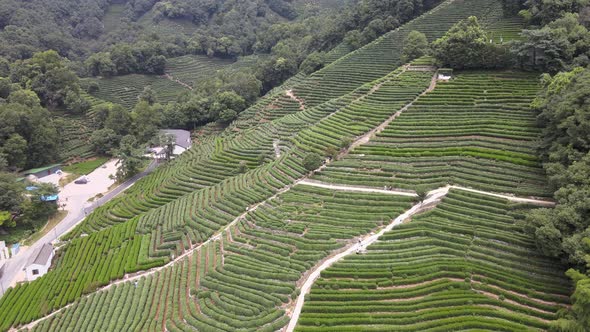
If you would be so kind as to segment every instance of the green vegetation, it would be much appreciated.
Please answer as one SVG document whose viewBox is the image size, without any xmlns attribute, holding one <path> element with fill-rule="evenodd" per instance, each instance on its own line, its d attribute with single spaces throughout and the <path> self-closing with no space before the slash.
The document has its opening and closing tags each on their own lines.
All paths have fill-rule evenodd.
<svg viewBox="0 0 590 332">
<path fill-rule="evenodd" d="M 363 88 L 322 109 L 311 109 L 278 119 L 276 123 L 264 124 L 251 130 L 203 143 L 135 185 L 120 198 L 96 210 L 66 239 L 73 239 L 63 250 L 54 270 L 38 280 L 12 290 L 0 299 L 0 308 L 14 308 L 1 313 L 3 326 L 14 325 L 25 322 L 64 305 L 126 273 L 161 265 L 193 245 L 204 241 L 221 228 L 243 213 L 244 208 L 265 199 L 304 174 L 305 170 L 300 166 L 304 155 L 310 152 L 323 153 L 329 146 L 338 147 L 342 140 L 365 132 L 388 117 L 389 111 L 385 108 L 366 113 L 365 120 L 357 122 L 354 127 L 344 126 L 345 120 L 357 112 L 358 102 L 353 102 L 345 109 L 340 110 L 339 105 L 352 101 L 361 95 L 374 93 L 368 88 Z M 407 103 L 428 85 L 432 73 L 406 73 L 394 72 L 382 80 L 411 93 L 405 97 Z M 261 139 L 272 133 L 293 136 L 295 142 L 291 151 L 283 157 L 259 166 L 259 156 L 263 148 L 272 156 L 272 140 Z M 81 259 L 75 259 L 86 246 L 101 248 L 100 252 Z M 252 169 L 240 174 L 236 171 L 242 160 Z M 347 130 L 325 130 L 328 126 L 342 128 Z M 75 279 L 71 278 L 73 271 L 81 271 Z M 335 114 L 316 123 L 320 119 L 330 113 Z M 91 234 L 87 237 L 75 237 L 82 233 Z M 297 128 L 310 127 L 298 133 Z M 191 159 L 190 166 L 185 163 Z M 26 311 L 18 310 L 25 307 Z"/>
<path fill-rule="evenodd" d="M 345 142 L 365 133 L 387 119 L 391 114 L 416 98 L 430 83 L 433 72 L 403 72 L 395 67 L 399 62 L 400 50 L 392 54 L 391 45 L 399 38 L 403 39 L 412 30 L 424 31 L 431 39 L 441 35 L 458 20 L 489 9 L 483 1 L 471 0 L 465 3 L 448 2 L 428 15 L 409 23 L 410 27 L 393 32 L 333 63 L 308 78 L 298 76 L 286 82 L 285 88 L 293 87 L 293 98 L 287 96 L 284 89 L 276 89 L 249 110 L 244 112 L 220 136 L 204 138 L 187 153 L 165 165 L 132 187 L 123 195 L 99 208 L 63 240 L 71 240 L 60 252 L 61 258 L 50 273 L 34 282 L 10 291 L 0 301 L 3 328 L 27 322 L 75 300 L 114 279 L 120 278 L 126 273 L 164 264 L 173 256 L 177 257 L 188 249 L 203 242 L 244 212 L 245 208 L 266 199 L 303 176 L 306 172 L 302 166 L 303 157 L 312 152 L 323 155 L 330 149 L 339 150 Z M 283 112 L 280 101 L 294 109 L 269 121 L 259 121 L 261 112 Z M 284 323 L 273 299 L 264 305 L 273 312 L 264 321 Z M 82 252 L 81 247 L 96 248 L 99 241 L 101 252 L 88 258 L 73 260 Z M 214 291 L 238 294 L 226 288 L 227 280 L 216 274 Z M 285 153 L 274 159 L 273 143 L 277 139 Z M 374 66 L 372 53 L 385 55 L 382 66 Z M 122 121 L 111 121 L 114 129 L 123 130 Z M 287 289 L 278 292 L 281 303 Z M 258 276 L 270 281 L 277 275 Z M 239 324 L 234 321 L 224 319 L 222 324 Z M 73 271 L 80 271 L 75 280 L 71 278 Z M 148 324 L 158 324 L 151 317 Z M 350 229 L 342 234 L 351 237 Z M 169 309 L 157 311 L 163 315 Z M 213 280 L 206 287 L 213 287 Z"/>
<path fill-rule="evenodd" d="M 309 171 L 312 171 L 318 168 L 322 165 L 323 159 L 319 154 L 315 153 L 311 153 L 307 155 L 306 155 L 302 163 L 303 163 L 303 167 Z"/>
<path fill-rule="evenodd" d="M 77 78 L 73 72 L 67 68 L 67 62 L 54 51 L 37 53 L 30 59 L 13 63 L 9 68 L 15 73 L 11 78 L 0 78 L 0 98 L 3 102 L 0 106 L 0 154 L 6 158 L 8 168 L 13 171 L 45 165 L 58 160 L 60 152 L 58 130 L 58 124 L 52 120 L 50 112 L 46 108 L 64 108 L 75 114 L 84 113 L 90 106 L 80 94 Z"/>
<path fill-rule="evenodd" d="M 41 278 L 9 289 L 0 300 L 0 330 L 15 329 L 65 306 L 71 306 L 35 325 L 34 331 L 189 331 L 275 331 L 284 327 L 304 276 L 321 260 L 387 224 L 416 202 L 426 200 L 427 190 L 451 183 L 499 193 L 527 196 L 551 196 L 536 148 L 543 136 L 530 105 L 541 88 L 537 73 L 480 70 L 493 64 L 459 54 L 478 71 L 454 71 L 451 82 L 438 82 L 432 91 L 434 57 L 422 56 L 430 41 L 442 52 L 435 54 L 441 61 L 456 44 L 480 56 L 485 48 L 509 49 L 495 36 L 514 29 L 515 16 L 502 19 L 507 8 L 524 6 L 485 0 L 446 1 L 427 12 L 436 2 L 358 1 L 332 15 L 302 1 L 214 2 L 199 0 L 146 1 L 132 0 L 124 7 L 100 7 L 109 17 L 108 36 L 99 37 L 89 54 L 60 67 L 76 69 L 79 75 L 105 75 L 81 80 L 87 92 L 66 93 L 78 85 L 76 75 L 62 88 L 47 87 L 9 97 L 6 110 L 40 104 L 78 118 L 88 129 L 78 136 L 67 134 L 69 144 L 55 154 L 78 153 L 75 142 L 85 142 L 91 153 L 121 157 L 120 180 L 141 171 L 143 149 L 161 127 L 193 128 L 194 147 L 165 163 L 114 199 L 96 209 L 63 238 L 51 270 Z M 488 329 L 493 330 L 570 329 L 585 327 L 588 279 L 582 266 L 567 273 L 578 284 L 569 310 L 571 287 L 558 261 L 534 249 L 543 235 L 562 258 L 571 247 L 585 254 L 583 191 L 576 191 L 576 206 L 555 217 L 490 196 L 451 190 L 442 203 L 381 237 L 367 252 L 344 259 L 323 273 L 308 299 L 298 329 L 303 330 L 361 330 Z M 579 157 L 572 149 L 583 149 L 583 114 L 574 122 L 569 111 L 582 109 L 585 84 L 568 86 L 578 72 L 555 78 L 572 90 L 572 96 L 554 101 L 549 94 L 534 103 L 540 109 L 557 107 L 554 141 L 564 145 L 546 156 Z M 337 184 L 414 190 L 418 197 L 333 190 L 294 184 L 319 168 L 324 157 L 342 156 L 311 178 Z M 581 49 L 564 64 L 566 69 L 581 51 L 585 32 L 568 14 L 553 28 Z M 13 153 L 0 157 L 0 168 L 22 161 L 26 138 L 9 135 L 4 138 Z M 536 214 L 543 226 L 574 216 L 580 228 L 558 226 L 565 242 L 554 239 L 555 230 L 537 232 L 530 218 Z M 565 183 L 568 193 L 576 185 L 583 158 L 559 168 L 575 183 Z M 46 82 L 48 72 L 40 69 L 24 76 L 31 81 Z M 19 203 L 0 211 L 0 221 L 7 222 Z M 16 73 L 0 89 L 8 97 Z M 393 118 L 390 124 L 366 140 L 369 132 Z M 129 29 L 125 39 L 111 42 L 122 29 Z M 140 278 L 124 282 L 134 272 L 145 273 Z M 206 59 L 201 55 L 226 56 L 226 60 Z M 169 77 L 140 75 L 168 71 Z M 122 15 L 137 22 L 115 22 Z M 580 132 L 571 142 L 561 137 Z M 261 53 L 232 62 L 236 56 Z M 166 269 L 148 271 L 173 261 Z"/>
<path fill-rule="evenodd" d="M 95 324 L 86 325 L 91 329 L 100 325 L 103 331 L 125 330 L 150 326 L 156 321 L 164 322 L 168 330 L 192 328 L 206 329 L 211 328 L 228 330 L 242 329 L 246 331 L 275 330 L 285 324 L 284 312 L 278 307 L 290 300 L 295 293 L 295 283 L 302 273 L 324 257 L 331 250 L 341 247 L 345 239 L 365 233 L 408 208 L 411 198 L 385 195 L 338 193 L 306 186 L 297 186 L 264 206 L 222 235 L 219 240 L 211 243 L 175 266 L 140 281 L 136 289 L 130 284 L 91 297 L 59 315 L 36 330 L 43 331 L 64 328 L 82 329 L 79 325 L 84 321 L 91 319 L 92 311 L 85 313 L 88 308 L 98 306 L 103 308 L 112 307 L 128 295 L 131 302 L 140 305 L 159 295 L 160 306 L 168 308 L 177 307 L 179 310 L 151 310 L 142 314 L 133 309 L 122 312 L 108 310 Z M 217 303 L 224 302 L 224 310 L 220 312 Z M 184 321 L 180 317 L 191 317 Z"/>
<path fill-rule="evenodd" d="M 143 92 L 144 87 L 149 86 L 156 92 L 156 98 L 159 102 L 163 103 L 175 101 L 177 97 L 184 92 L 189 91 L 186 87 L 176 82 L 161 76 L 134 74 L 116 76 L 107 78 L 91 79 L 87 79 L 83 81 L 86 85 L 90 82 L 96 82 L 99 89 L 91 93 L 94 97 L 118 104 L 130 109 L 137 103 L 139 95 Z"/>
<path fill-rule="evenodd" d="M 62 167 L 62 171 L 75 174 L 82 175 L 86 175 L 90 173 L 103 164 L 109 160 L 105 157 L 99 157 L 97 158 L 91 159 L 83 162 L 75 163 L 74 164 Z"/>
<path fill-rule="evenodd" d="M 404 41 L 401 59 L 404 63 L 421 57 L 428 53 L 428 41 L 426 35 L 418 31 L 411 31 L 408 35 Z"/>
<path fill-rule="evenodd" d="M 558 310 L 568 305 L 569 284 L 562 274 L 559 263 L 538 253 L 533 240 L 515 225 L 515 221 L 522 218 L 527 208 L 486 196 L 452 190 L 435 209 L 412 218 L 411 223 L 403 224 L 380 237 L 379 241 L 367 247 L 365 253 L 349 256 L 322 272 L 321 277 L 315 284 L 303 308 L 296 331 L 348 331 L 377 330 L 413 331 L 433 328 L 455 330 L 475 328 L 485 330 L 510 330 L 549 329 L 548 321 L 556 319 Z"/>
<path fill-rule="evenodd" d="M 572 71 L 560 73 L 552 77 L 544 76 L 544 87 L 533 104 L 540 113 L 538 118 L 543 127 L 543 138 L 541 142 L 541 148 L 544 165 L 554 192 L 554 197 L 558 204 L 554 209 L 539 209 L 531 211 L 522 223 L 524 230 L 535 238 L 538 247 L 547 255 L 559 258 L 575 267 L 566 273 L 575 281 L 576 289 L 573 297 L 574 305 L 571 312 L 556 324 L 556 328 L 565 331 L 574 331 L 588 325 L 588 288 L 590 277 L 584 273 L 589 264 L 590 242 L 588 234 L 590 223 L 585 202 L 587 196 L 589 171 L 590 151 L 585 143 L 588 138 L 587 131 L 583 129 L 586 125 L 588 108 L 585 98 L 589 93 L 590 73 L 587 69 L 577 68 Z"/>
<path fill-rule="evenodd" d="M 22 239 L 27 237 L 44 226 L 47 222 L 48 218 L 54 215 L 57 210 L 57 204 L 53 201 L 44 201 L 44 197 L 52 196 L 57 194 L 58 190 L 53 184 L 35 183 L 34 190 L 26 190 L 26 186 L 33 184 L 21 182 L 17 182 L 11 173 L 0 172 L 0 240 L 10 243 L 15 243 Z"/>
<path fill-rule="evenodd" d="M 472 16 L 467 19 L 461 21 L 455 25 L 441 38 L 433 42 L 432 49 L 433 56 L 438 59 L 443 66 L 457 69 L 490 68 L 500 68 L 508 66 L 507 52 L 505 48 L 494 43 L 490 43 L 488 35 L 480 26 L 476 16 Z"/>
<path fill-rule="evenodd" d="M 198 82 L 203 80 L 216 73 L 218 70 L 229 67 L 235 67 L 240 65 L 245 62 L 247 68 L 249 60 L 246 59 L 235 62 L 227 59 L 211 58 L 201 55 L 186 55 L 184 56 L 172 58 L 167 61 L 166 70 L 166 74 L 170 75 L 172 80 L 177 80 L 192 87 L 195 86 Z"/>
<path fill-rule="evenodd" d="M 365 185 L 377 187 L 389 186 L 412 190 L 421 185 L 431 189 L 450 184 L 456 184 L 490 191 L 515 193 L 521 195 L 549 196 L 550 192 L 545 183 L 543 171 L 536 155 L 535 142 L 540 138 L 540 131 L 536 126 L 534 112 L 528 107 L 539 88 L 535 75 L 516 72 L 461 72 L 448 83 L 439 82 L 435 90 L 421 97 L 406 111 L 367 144 L 360 146 L 344 159 L 333 163 L 315 177 L 319 180 L 345 184 Z"/>
<path fill-rule="evenodd" d="M 517 57 L 520 68 L 548 71 L 554 73 L 564 69 L 571 69 L 576 66 L 587 66 L 590 62 L 589 58 L 590 56 L 586 41 L 590 39 L 590 33 L 585 26 L 580 23 L 580 16 L 576 13 L 568 13 L 563 16 L 551 22 L 539 29 L 531 29 L 523 30 L 522 35 L 522 39 L 514 42 L 511 51 Z"/>
<path fill-rule="evenodd" d="M 91 114 L 78 115 L 65 113 L 52 112 L 51 114 L 57 128 L 57 132 L 59 133 L 59 158 L 63 161 L 79 160 L 82 159 L 91 158 L 95 155 L 89 143 L 89 140 L 93 132 L 94 124 Z"/>
</svg>

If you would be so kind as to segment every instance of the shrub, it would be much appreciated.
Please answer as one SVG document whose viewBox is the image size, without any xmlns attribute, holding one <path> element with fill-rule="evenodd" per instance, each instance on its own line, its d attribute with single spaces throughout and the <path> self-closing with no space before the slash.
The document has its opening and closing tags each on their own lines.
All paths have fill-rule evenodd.
<svg viewBox="0 0 590 332">
<path fill-rule="evenodd" d="M 312 171 L 318 168 L 322 165 L 323 161 L 323 159 L 319 154 L 315 153 L 308 153 L 303 160 L 303 166 L 306 170 L 311 171 Z"/>
<path fill-rule="evenodd" d="M 407 62 L 420 57 L 426 54 L 428 50 L 428 42 L 427 38 L 425 34 L 418 31 L 412 30 L 404 40 L 404 44 L 402 52 L 402 61 Z"/>
</svg>

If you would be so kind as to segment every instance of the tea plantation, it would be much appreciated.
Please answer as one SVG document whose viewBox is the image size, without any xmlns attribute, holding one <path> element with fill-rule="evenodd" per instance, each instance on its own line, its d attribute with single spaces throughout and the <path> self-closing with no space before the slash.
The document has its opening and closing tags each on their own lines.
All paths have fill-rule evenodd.
<svg viewBox="0 0 590 332">
<path fill-rule="evenodd" d="M 469 329 L 515 331 L 547 329 L 550 321 L 556 319 L 558 309 L 568 306 L 569 282 L 557 268 L 560 264 L 539 254 L 533 242 L 515 224 L 527 207 L 510 204 L 504 200 L 452 190 L 435 209 L 417 216 L 411 221 L 382 236 L 379 241 L 366 248 L 366 253 L 347 257 L 322 273 L 322 277 L 316 283 L 304 307 L 297 331 L 380 331 L 461 330 Z"/>
<path fill-rule="evenodd" d="M 108 203 L 100 207 L 62 238 L 50 271 L 37 280 L 10 288 L 0 300 L 0 330 L 62 331 L 284 331 L 292 317 L 297 321 L 297 331 L 503 330 L 508 331 L 547 329 L 559 309 L 569 304 L 570 286 L 559 263 L 541 255 L 516 223 L 529 207 L 488 195 L 550 196 L 534 146 L 540 133 L 529 105 L 541 86 L 536 75 L 512 71 L 457 71 L 449 82 L 438 82 L 431 58 L 423 58 L 408 66 L 401 64 L 399 45 L 411 30 L 423 31 L 431 41 L 441 36 L 457 21 L 476 14 L 485 25 L 510 32 L 514 24 L 499 24 L 500 2 L 483 0 L 447 0 L 434 9 L 354 52 L 343 44 L 329 54 L 330 64 L 309 76 L 298 74 L 268 93 L 223 130 L 208 127 L 200 130 L 191 150 L 163 165 Z M 168 61 L 168 77 L 133 75 L 98 80 L 100 88 L 95 97 L 132 107 L 144 86 L 152 85 L 160 101 L 172 100 L 189 86 L 218 69 L 239 65 L 197 56 L 185 56 Z M 421 208 L 415 193 L 451 184 L 480 189 L 489 195 L 453 189 L 435 206 L 410 218 L 357 255 L 348 255 L 323 272 L 306 298 L 299 320 L 294 314 L 302 285 L 324 261 L 352 248 L 360 238 L 378 232 L 409 209 Z M 305 169 L 303 161 L 311 154 L 332 155 L 314 170 Z M 301 180 L 314 180 L 326 187 L 306 185 Z M 73 133 L 70 151 L 77 150 Z M 336 190 L 330 184 L 349 187 Z"/>
<path fill-rule="evenodd" d="M 411 107 L 367 144 L 361 146 L 346 158 L 331 165 L 315 178 L 323 181 L 380 187 L 387 186 L 410 189 L 422 186 L 432 189 L 450 183 L 499 192 L 508 192 L 523 195 L 547 196 L 551 194 L 545 184 L 544 173 L 536 156 L 535 141 L 539 139 L 540 131 L 536 126 L 534 112 L 528 107 L 539 88 L 536 75 L 513 72 L 463 72 L 458 74 L 451 82 L 438 84 L 435 90 L 418 99 Z"/>
</svg>

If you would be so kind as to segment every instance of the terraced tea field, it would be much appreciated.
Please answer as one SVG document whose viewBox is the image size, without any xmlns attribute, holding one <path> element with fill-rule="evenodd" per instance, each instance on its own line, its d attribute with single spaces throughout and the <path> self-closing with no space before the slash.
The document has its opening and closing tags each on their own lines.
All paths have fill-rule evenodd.
<svg viewBox="0 0 590 332">
<path fill-rule="evenodd" d="M 558 262 L 540 255 L 532 239 L 525 235 L 515 223 L 527 208 L 487 196 L 452 190 L 435 209 L 412 218 L 411 222 L 400 226 L 382 236 L 379 241 L 366 248 L 366 253 L 349 256 L 322 272 L 306 302 L 296 331 L 408 331 L 473 329 L 502 331 L 547 330 L 549 321 L 556 319 L 558 310 L 569 304 L 570 283 L 563 274 Z"/>
<path fill-rule="evenodd" d="M 60 158 L 64 161 L 75 159 L 83 159 L 95 156 L 95 154 L 92 150 L 89 141 L 93 128 L 88 116 L 76 116 L 64 114 L 62 115 L 54 114 L 53 118 L 59 120 L 63 125 L 60 131 L 60 136 L 61 140 L 60 147 Z"/>
<path fill-rule="evenodd" d="M 91 79 L 97 82 L 99 86 L 99 90 L 91 95 L 113 103 L 119 104 L 129 109 L 133 108 L 137 102 L 139 96 L 146 86 L 151 86 L 156 94 L 157 102 L 164 103 L 173 101 L 184 91 L 188 91 L 188 89 L 182 85 L 172 81 L 162 76 L 152 75 L 130 74 L 105 78 Z"/>
<path fill-rule="evenodd" d="M 455 23 L 470 16 L 477 16 L 485 27 L 497 21 L 502 12 L 501 4 L 495 1 L 477 0 L 447 0 L 432 10 L 416 18 L 397 29 L 384 35 L 371 44 L 352 52 L 313 74 L 292 89 L 309 105 L 314 106 L 349 92 L 362 85 L 385 75 L 401 65 L 401 54 L 403 41 L 412 30 L 416 30 L 425 34 L 429 41 L 439 38 Z"/>
<path fill-rule="evenodd" d="M 96 156 L 91 147 L 89 140 L 93 130 L 95 130 L 94 115 L 90 109 L 86 114 L 78 115 L 63 113 L 56 111 L 52 112 L 53 119 L 61 123 L 60 134 L 60 158 L 62 162 L 90 158 Z M 85 93 L 82 94 L 88 100 L 92 107 L 105 102 Z"/>
<path fill-rule="evenodd" d="M 166 67 L 166 73 L 171 76 L 173 80 L 178 80 L 192 87 L 197 81 L 207 78 L 218 70 L 227 67 L 234 63 L 234 61 L 230 60 L 216 58 L 212 58 L 202 55 L 187 55 L 168 59 Z"/>
<path fill-rule="evenodd" d="M 364 234 L 386 222 L 410 206 L 412 197 L 350 193 L 338 193 L 306 186 L 297 186 L 287 192 L 269 201 L 208 244 L 173 267 L 168 268 L 132 283 L 125 283 L 83 299 L 57 315 L 37 326 L 33 331 L 73 330 L 82 331 L 162 330 L 177 331 L 193 329 L 227 331 L 274 331 L 286 324 L 285 307 L 296 294 L 296 283 L 306 271 L 333 250 L 343 246 L 347 239 Z M 130 307 L 123 303 L 134 303 Z"/>
<path fill-rule="evenodd" d="M 125 16 L 125 3 L 112 3 L 109 7 L 104 16 L 103 19 L 104 28 L 106 33 L 112 32 L 118 29 L 121 25 L 121 21 Z"/>
<path fill-rule="evenodd" d="M 448 83 L 439 83 L 435 90 L 418 99 L 412 106 L 368 143 L 357 148 L 346 158 L 333 164 L 318 175 L 315 179 L 327 182 L 381 187 L 388 186 L 407 189 L 440 187 L 449 183 L 498 192 L 508 192 L 523 195 L 549 196 L 551 191 L 546 187 L 542 168 L 536 156 L 535 142 L 539 137 L 540 130 L 536 127 L 535 113 L 528 107 L 539 88 L 536 75 L 510 72 L 462 72 Z"/>
<path fill-rule="evenodd" d="M 300 288 L 320 263 L 355 245 L 360 237 L 376 231 L 397 218 L 413 204 L 412 193 L 325 189 L 309 184 L 309 177 L 342 185 L 369 187 L 392 185 L 410 190 L 443 186 L 450 182 L 485 190 L 521 195 L 542 195 L 546 192 L 532 143 L 538 136 L 528 104 L 539 86 L 530 74 L 503 72 L 461 73 L 450 83 L 433 84 L 434 71 L 428 66 L 417 71 L 399 65 L 399 43 L 410 30 L 422 29 L 433 39 L 456 21 L 470 15 L 490 15 L 499 9 L 499 2 L 478 0 L 453 0 L 359 50 L 339 58 L 323 70 L 308 77 L 299 74 L 269 93 L 222 132 L 207 127 L 190 150 L 161 167 L 113 200 L 93 212 L 64 238 L 50 272 L 37 280 L 8 290 L 0 300 L 0 330 L 23 326 L 38 331 L 277 331 L 289 323 Z M 524 210 L 500 199 L 452 190 L 437 208 L 388 233 L 365 254 L 345 259 L 332 268 L 348 275 L 341 278 L 326 270 L 311 296 L 310 307 L 319 310 L 317 294 L 331 296 L 325 308 L 330 315 L 305 309 L 298 328 L 320 330 L 362 330 L 366 321 L 378 330 L 392 330 L 392 325 L 416 330 L 438 323 L 451 331 L 454 327 L 511 329 L 546 328 L 559 306 L 568 303 L 569 286 L 556 263 L 533 252 L 533 244 L 514 223 Z M 337 153 L 342 160 L 328 161 L 311 173 L 303 167 L 303 158 L 313 151 L 322 155 Z M 421 315 L 424 325 L 417 325 L 401 302 L 413 296 L 428 299 L 424 304 L 413 298 L 413 314 Z M 196 57 L 178 59 L 177 75 L 183 75 L 183 67 L 200 73 Z M 347 308 L 329 304 L 341 297 L 349 299 L 361 314 L 348 315 Z M 363 296 L 375 291 L 377 304 L 364 312 Z M 431 63 L 423 58 L 415 64 Z M 482 316 L 482 325 L 473 323 Z"/>
<path fill-rule="evenodd" d="M 361 89 L 324 108 L 305 110 L 224 139 L 220 138 L 194 148 L 194 155 L 190 152 L 136 184 L 126 195 L 99 208 L 65 239 L 71 241 L 57 262 L 54 270 L 39 280 L 11 290 L 0 299 L 0 307 L 8 309 L 0 312 L 0 320 L 5 326 L 27 322 L 40 316 L 45 312 L 60 308 L 85 294 L 122 277 L 128 273 L 166 264 L 172 259 L 190 251 L 209 239 L 220 229 L 235 222 L 246 208 L 290 188 L 293 182 L 303 177 L 306 172 L 300 165 L 304 155 L 310 151 L 324 150 L 330 146 L 338 146 L 341 139 L 362 134 L 389 117 L 388 107 L 375 107 L 356 120 L 355 126 L 345 125 L 362 105 L 381 104 L 376 93 L 382 89 L 399 92 L 391 101 L 391 107 L 399 108 L 408 103 L 427 87 L 432 73 L 406 72 L 399 70 L 375 83 L 375 88 Z M 291 150 L 277 158 L 267 162 L 244 173 L 236 172 L 240 159 L 249 163 L 244 144 L 252 144 L 252 158 L 258 154 L 261 144 L 268 144 L 269 154 L 273 154 L 272 140 L 268 140 L 269 133 L 280 137 L 282 142 L 292 135 Z M 87 254 L 87 248 L 96 248 L 101 250 Z M 339 105 L 350 105 L 344 109 Z M 91 236 L 80 237 L 84 233 Z M 231 167 L 230 160 L 236 167 Z"/>
<path fill-rule="evenodd" d="M 157 101 L 161 103 L 165 103 L 175 101 L 180 94 L 189 90 L 195 82 L 208 77 L 213 73 L 222 68 L 230 66 L 233 62 L 228 60 L 213 58 L 209 58 L 205 56 L 191 55 L 168 59 L 166 67 L 167 76 L 133 74 L 110 77 L 106 78 L 88 79 L 96 81 L 99 86 L 99 90 L 92 96 L 108 101 L 119 104 L 127 108 L 132 108 L 137 102 L 138 97 L 146 86 L 151 86 L 156 93 Z M 247 59 L 243 62 L 247 63 Z"/>
<path fill-rule="evenodd" d="M 192 35 L 198 28 L 198 26 L 188 19 L 171 19 L 164 17 L 160 20 L 154 21 L 155 13 L 153 7 L 151 10 L 141 16 L 137 21 L 144 29 L 154 32 L 163 38 L 170 38 L 172 39 L 181 34 L 188 36 Z"/>
</svg>

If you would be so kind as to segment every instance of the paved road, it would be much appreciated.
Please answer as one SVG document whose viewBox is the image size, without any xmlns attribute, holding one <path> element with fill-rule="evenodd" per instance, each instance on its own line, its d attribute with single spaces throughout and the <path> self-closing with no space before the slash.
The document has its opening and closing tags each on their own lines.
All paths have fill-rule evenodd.
<svg viewBox="0 0 590 332">
<path fill-rule="evenodd" d="M 49 243 L 68 232 L 84 219 L 86 215 L 105 203 L 132 185 L 138 180 L 153 171 L 158 164 L 152 161 L 145 171 L 136 175 L 114 189 L 101 198 L 92 203 L 87 202 L 88 198 L 93 197 L 92 188 L 96 192 L 96 187 L 100 187 L 97 192 L 105 192 L 104 187 L 108 188 L 113 182 L 105 180 L 112 171 L 112 167 L 116 161 L 111 161 L 107 163 L 108 168 L 99 168 L 87 176 L 91 181 L 85 185 L 68 184 L 60 193 L 60 197 L 68 197 L 66 208 L 69 211 L 65 218 L 48 233 L 29 247 L 20 251 L 17 255 L 9 259 L 4 266 L 0 278 L 0 295 L 3 295 L 6 289 L 11 286 L 17 276 L 23 269 L 30 256 L 45 243 Z M 80 188 L 87 189 L 80 193 Z M 86 186 L 84 187 L 73 187 L 75 186 Z M 77 190 L 78 192 L 72 193 Z"/>
</svg>

